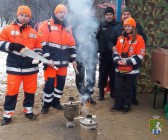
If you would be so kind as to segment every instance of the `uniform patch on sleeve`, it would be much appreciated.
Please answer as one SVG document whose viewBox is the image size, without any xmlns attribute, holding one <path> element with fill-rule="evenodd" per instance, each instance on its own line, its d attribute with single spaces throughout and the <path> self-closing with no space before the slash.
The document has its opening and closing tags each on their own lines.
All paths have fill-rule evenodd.
<svg viewBox="0 0 168 140">
<path fill-rule="evenodd" d="M 119 40 L 121 44 L 122 43 L 124 42 L 124 39 L 121 39 Z"/>
<path fill-rule="evenodd" d="M 29 34 L 29 37 L 32 38 L 36 38 L 38 37 L 34 34 Z"/>
<path fill-rule="evenodd" d="M 19 31 L 11 31 L 11 35 L 19 35 L 20 34 Z"/>
<path fill-rule="evenodd" d="M 57 30 L 59 29 L 55 26 L 51 26 L 51 30 Z"/>
<path fill-rule="evenodd" d="M 39 34 L 38 32 L 39 36 L 42 36 L 44 34 L 40 32 Z"/>
<path fill-rule="evenodd" d="M 102 30 L 105 31 L 108 29 L 104 27 L 103 26 Z"/>
</svg>

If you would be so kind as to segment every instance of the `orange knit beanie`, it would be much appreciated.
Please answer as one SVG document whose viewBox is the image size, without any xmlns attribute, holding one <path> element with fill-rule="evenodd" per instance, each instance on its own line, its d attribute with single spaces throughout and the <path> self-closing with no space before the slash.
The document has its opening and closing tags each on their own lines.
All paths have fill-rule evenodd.
<svg viewBox="0 0 168 140">
<path fill-rule="evenodd" d="M 17 16 L 21 13 L 23 13 L 28 14 L 28 15 L 31 19 L 31 11 L 29 7 L 24 5 L 20 5 L 22 6 L 19 6 L 17 12 Z"/>
<path fill-rule="evenodd" d="M 58 5 L 57 5 L 54 11 L 54 15 L 55 14 L 59 12 L 63 12 L 67 13 L 67 9 L 65 5 L 61 4 L 60 4 Z"/>
<path fill-rule="evenodd" d="M 123 25 L 125 26 L 126 25 L 130 25 L 136 28 L 136 24 L 135 20 L 131 17 L 130 17 L 125 20 Z"/>
</svg>

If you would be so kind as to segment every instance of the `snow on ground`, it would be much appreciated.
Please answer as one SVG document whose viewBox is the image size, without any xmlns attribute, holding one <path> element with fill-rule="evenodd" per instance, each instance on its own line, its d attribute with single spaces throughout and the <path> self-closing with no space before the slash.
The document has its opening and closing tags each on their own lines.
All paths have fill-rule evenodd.
<svg viewBox="0 0 168 140">
<path fill-rule="evenodd" d="M 7 77 L 6 70 L 6 61 L 7 53 L 3 52 L 0 52 L 0 94 L 4 94 L 6 89 L 6 75 Z M 66 80 L 66 85 L 73 86 L 75 85 L 74 78 L 75 80 L 75 73 L 73 69 L 72 64 L 71 63 L 68 67 L 68 74 Z M 39 87 L 44 84 L 43 71 L 43 67 L 42 62 L 39 66 L 38 81 L 38 87 Z"/>
<path fill-rule="evenodd" d="M 4 94 L 6 90 L 6 75 L 7 77 L 6 70 L 6 61 L 7 53 L 3 52 L 0 52 L 0 100 L 3 96 L 4 98 Z M 75 86 L 75 81 L 74 83 L 75 79 L 74 81 L 75 77 L 75 73 L 73 69 L 72 65 L 71 63 L 68 67 L 68 74 L 66 80 L 66 85 L 69 86 Z M 43 67 L 42 62 L 39 66 L 38 81 L 38 87 L 42 87 L 40 86 L 44 85 L 43 69 Z M 0 32 L 1 32 L 4 26 L 2 27 L 0 27 Z"/>
<path fill-rule="evenodd" d="M 6 56 L 8 55 L 4 54 L 6 53 L 0 52 L 0 99 L 5 92 L 6 88 L 6 64 L 5 66 L 6 62 Z"/>
<path fill-rule="evenodd" d="M 6 75 L 7 77 L 6 70 L 6 61 L 7 53 L 3 52 L 0 52 L 0 100 L 3 97 L 6 90 Z M 75 72 L 71 63 L 70 63 L 68 67 L 68 73 L 66 78 L 66 82 L 65 86 L 67 86 L 74 87 L 75 85 Z M 38 81 L 38 87 L 42 87 L 40 86 L 44 85 L 43 69 L 43 67 L 42 62 L 39 66 Z M 98 71 L 96 71 L 96 79 L 98 79 Z"/>
<path fill-rule="evenodd" d="M 6 70 L 6 61 L 7 53 L 3 52 L 0 52 L 0 99 L 3 98 L 6 90 L 6 75 L 7 77 Z M 75 85 L 75 72 L 71 63 L 70 63 L 68 67 L 68 74 L 67 74 L 65 86 L 74 87 Z M 43 67 L 42 62 L 39 66 L 38 81 L 38 88 L 43 86 L 44 84 L 43 69 Z M 98 80 L 98 71 L 96 71 L 96 84 Z M 0 27 L 0 32 L 3 28 L 4 27 Z M 21 88 L 20 90 L 22 90 L 22 85 Z"/>
</svg>

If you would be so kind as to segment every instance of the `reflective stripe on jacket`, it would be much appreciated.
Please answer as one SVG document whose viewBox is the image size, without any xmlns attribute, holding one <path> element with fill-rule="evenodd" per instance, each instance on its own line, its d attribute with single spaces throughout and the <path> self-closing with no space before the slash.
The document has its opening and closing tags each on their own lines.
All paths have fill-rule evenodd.
<svg viewBox="0 0 168 140">
<path fill-rule="evenodd" d="M 63 67 L 67 66 L 69 61 L 75 61 L 76 59 L 76 52 L 75 41 L 71 31 L 67 31 L 66 27 L 65 27 L 61 24 L 54 24 L 54 20 L 52 19 L 50 19 L 50 20 L 42 22 L 40 26 L 38 31 L 42 38 L 43 56 L 48 59 L 51 60 L 53 60 L 55 65 L 58 67 Z"/>
<path fill-rule="evenodd" d="M 22 75 L 26 75 L 33 74 L 38 72 L 38 65 L 32 64 L 32 58 L 26 57 L 21 56 L 21 54 L 17 52 L 10 52 L 8 48 L 11 42 L 18 43 L 19 43 L 40 54 L 42 54 L 41 43 L 41 41 L 37 32 L 32 28 L 28 25 L 25 29 L 20 32 L 20 27 L 17 23 L 13 23 L 10 25 L 5 27 L 0 34 L 0 50 L 8 53 L 7 60 L 7 73 L 11 74 Z"/>
</svg>

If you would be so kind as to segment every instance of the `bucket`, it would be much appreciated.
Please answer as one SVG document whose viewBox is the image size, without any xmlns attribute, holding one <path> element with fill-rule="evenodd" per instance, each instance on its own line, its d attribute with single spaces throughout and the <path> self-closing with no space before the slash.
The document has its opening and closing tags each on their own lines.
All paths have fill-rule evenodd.
<svg viewBox="0 0 168 140">
<path fill-rule="evenodd" d="M 86 118 L 84 118 L 80 120 L 80 124 L 81 130 L 80 129 L 81 136 L 81 140 L 97 140 L 97 127 L 98 125 L 96 119 L 92 118 L 92 115 L 87 115 Z"/>
</svg>

